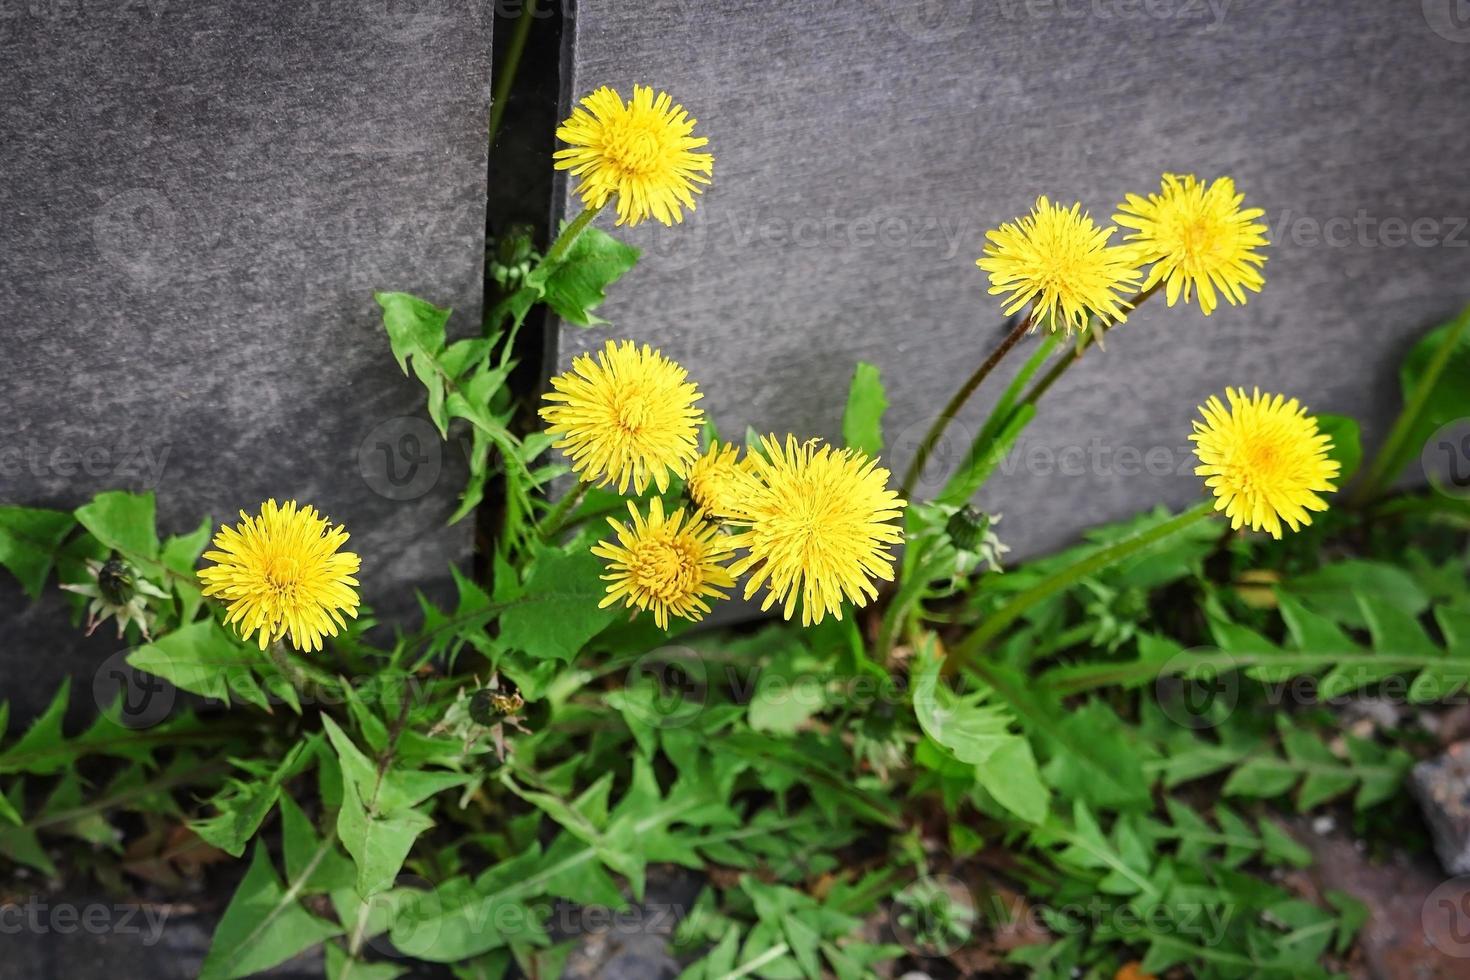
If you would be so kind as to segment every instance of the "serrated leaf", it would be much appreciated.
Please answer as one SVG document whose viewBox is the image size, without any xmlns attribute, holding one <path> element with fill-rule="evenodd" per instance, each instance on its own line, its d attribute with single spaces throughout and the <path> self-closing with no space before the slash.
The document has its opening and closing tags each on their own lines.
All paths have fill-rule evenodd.
<svg viewBox="0 0 1470 980">
<path fill-rule="evenodd" d="M 396 980 L 409 972 L 406 966 L 382 962 L 365 963 L 360 961 L 354 961 L 348 966 L 349 959 L 345 951 L 335 943 L 326 943 L 325 948 L 325 977 L 330 978 L 349 977 L 353 980 Z"/>
<path fill-rule="evenodd" d="M 70 514 L 55 511 L 0 505 L 0 561 L 19 581 L 26 594 L 33 600 L 40 597 L 53 564 L 56 552 L 76 524 L 75 518 Z"/>
<path fill-rule="evenodd" d="M 132 651 L 126 659 L 130 666 L 163 678 L 183 690 L 227 703 L 235 696 L 269 711 L 270 702 L 256 675 L 257 670 L 275 672 L 265 663 L 266 654 L 241 644 L 214 619 L 206 619 L 180 628 Z"/>
<path fill-rule="evenodd" d="M 210 541 L 213 524 L 211 519 L 205 518 L 199 528 L 187 535 L 170 537 L 164 544 L 160 556 L 161 563 L 179 576 L 170 583 L 181 599 L 179 622 L 186 623 L 192 622 L 203 601 L 202 593 L 194 574 L 199 558 Z"/>
<path fill-rule="evenodd" d="M 1311 852 L 1301 845 L 1273 820 L 1263 816 L 1258 822 L 1264 851 L 1267 855 L 1291 866 L 1300 868 L 1309 866 L 1312 862 Z"/>
<path fill-rule="evenodd" d="M 288 960 L 314 945 L 342 933 L 342 928 L 310 915 L 281 884 L 264 847 L 258 844 L 254 850 L 250 866 L 219 923 L 200 974 L 200 980 L 231 980 L 265 971 Z"/>
<path fill-rule="evenodd" d="M 353 865 L 335 846 L 323 840 L 306 815 L 288 794 L 282 794 L 279 803 L 281 816 L 282 849 L 288 879 L 294 882 L 302 895 L 320 894 L 354 886 L 356 877 Z"/>
<path fill-rule="evenodd" d="M 1038 823 L 1046 817 L 1051 793 L 1042 779 L 1027 736 L 1009 730 L 1016 720 L 1002 705 L 985 703 L 995 692 L 982 687 L 971 698 L 959 699 L 939 677 L 941 661 L 932 648 L 921 651 L 914 661 L 913 706 L 922 731 L 958 759 L 975 767 L 975 778 L 997 802 L 1029 822 Z"/>
<path fill-rule="evenodd" d="M 91 502 L 75 510 L 75 517 L 100 543 L 122 553 L 127 557 L 157 560 L 159 551 L 155 519 L 155 498 L 152 492 L 137 494 L 121 491 L 99 493 Z"/>
<path fill-rule="evenodd" d="M 414 843 L 421 834 L 433 826 L 433 822 L 427 815 L 413 808 L 404 808 L 388 813 L 370 812 L 359 794 L 356 782 L 343 776 L 343 802 L 338 819 L 338 832 L 345 848 L 352 857 L 357 868 L 356 890 L 360 896 L 371 897 L 393 886 Z"/>
<path fill-rule="evenodd" d="M 990 758 L 987 764 L 976 768 L 976 780 L 1003 806 L 1030 823 L 1042 823 L 1046 818 L 1050 803 L 1050 790 L 1042 778 L 1029 741 L 1022 737 L 1000 747 Z"/>
<path fill-rule="evenodd" d="M 1456 319 L 1430 332 L 1411 348 L 1401 367 L 1400 376 L 1404 407 L 1394 425 L 1387 445 L 1382 450 L 1383 458 L 1374 461 L 1372 476 L 1381 488 L 1387 486 L 1400 475 L 1440 427 L 1470 416 L 1470 389 L 1464 382 L 1470 375 L 1470 307 L 1466 307 Z"/>
<path fill-rule="evenodd" d="M 1369 595 L 1410 615 L 1419 615 L 1429 606 L 1429 598 L 1409 574 L 1398 567 L 1380 562 L 1357 559 L 1350 559 L 1327 565 L 1316 571 L 1289 579 L 1282 583 L 1281 589 L 1297 597 L 1309 608 L 1350 627 L 1366 628 L 1367 624 L 1358 599 L 1358 595 Z"/>
<path fill-rule="evenodd" d="M 230 780 L 227 786 L 211 802 L 217 813 L 205 819 L 190 822 L 189 826 L 203 840 L 235 857 L 241 857 L 249 841 L 255 834 L 279 798 L 283 784 L 303 770 L 314 754 L 319 736 L 313 736 L 294 745 L 276 766 L 248 761 L 236 761 L 247 772 L 247 778 Z"/>
<path fill-rule="evenodd" d="M 447 323 L 452 311 L 446 308 L 440 308 L 420 298 L 401 292 L 378 292 L 374 297 L 383 312 L 383 320 L 393 354 L 401 370 L 408 375 L 411 362 L 415 372 L 431 393 L 431 401 L 436 390 L 438 403 L 442 404 L 443 384 L 434 371 L 432 363 L 419 364 L 415 359 L 444 350 Z"/>
<path fill-rule="evenodd" d="M 64 742 L 63 721 L 70 699 L 71 678 L 64 679 L 45 711 L 32 722 L 20 739 L 0 754 L 0 774 L 19 771 L 46 774 L 58 771 L 65 766 L 65 759 L 52 764 L 38 763 L 34 760 L 49 758 Z"/>
<path fill-rule="evenodd" d="M 47 853 L 35 831 L 26 827 L 0 827 L 0 855 L 12 861 L 35 869 L 51 878 L 61 878 L 61 873 Z"/>
<path fill-rule="evenodd" d="M 501 640 L 504 645 L 524 651 L 535 659 L 553 659 L 570 662 L 584 645 L 615 619 L 618 614 L 615 609 L 598 607 L 605 594 L 605 583 L 601 582 L 602 563 L 588 551 L 579 550 L 567 553 L 554 549 L 542 551 L 522 592 L 501 617 Z"/>
<path fill-rule="evenodd" d="M 1129 808 L 1143 805 L 1149 796 L 1149 781 L 1143 769 L 1140 746 L 1110 708 L 1102 701 L 1091 701 L 1057 719 L 1047 734 L 1055 737 L 1054 748 L 1048 750 L 1049 758 L 1042 771 L 1043 777 L 1059 794 L 1086 802 L 1098 809 Z"/>
<path fill-rule="evenodd" d="M 923 731 L 961 761 L 977 766 L 982 765 L 1005 744 L 1019 737 L 1010 730 L 1015 720 L 1003 707 L 984 703 L 991 694 L 982 689 L 966 700 L 956 695 L 940 680 L 940 658 L 931 651 L 916 656 L 912 699 L 916 717 Z"/>
<path fill-rule="evenodd" d="M 341 841 L 357 867 L 357 894 L 366 899 L 392 886 L 418 836 L 434 825 L 432 820 L 414 805 L 445 789 L 463 784 L 470 777 L 459 773 L 385 769 L 370 760 L 332 718 L 323 715 L 323 725 L 340 761 L 342 798 L 337 827 Z"/>
<path fill-rule="evenodd" d="M 1358 598 L 1363 618 L 1373 637 L 1376 651 L 1396 657 L 1422 658 L 1430 663 L 1441 658 L 1441 652 L 1412 615 L 1396 606 L 1365 593 L 1359 593 Z M 1327 700 L 1369 685 L 1403 670 L 1402 661 L 1390 660 L 1383 664 L 1361 661 L 1337 667 L 1319 682 L 1319 698 Z"/>
<path fill-rule="evenodd" d="M 1221 790 L 1224 795 L 1237 795 L 1261 798 L 1278 796 L 1287 792 L 1295 785 L 1298 775 L 1294 770 L 1282 766 L 1279 761 L 1272 758 L 1250 759 L 1232 773 Z"/>
<path fill-rule="evenodd" d="M 597 228 L 589 226 L 583 231 L 561 262 L 549 262 L 533 274 L 534 281 L 543 291 L 543 300 L 564 320 L 578 326 L 587 327 L 605 322 L 591 313 L 606 300 L 606 288 L 619 279 L 635 265 L 641 253 L 637 248 L 625 244 Z"/>
</svg>

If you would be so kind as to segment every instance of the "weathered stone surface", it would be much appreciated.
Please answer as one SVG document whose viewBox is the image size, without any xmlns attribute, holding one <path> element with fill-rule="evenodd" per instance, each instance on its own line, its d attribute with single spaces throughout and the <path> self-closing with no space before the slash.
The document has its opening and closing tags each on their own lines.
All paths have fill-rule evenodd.
<svg viewBox="0 0 1470 980">
<path fill-rule="evenodd" d="M 7 919 L 5 961 L 0 973 L 29 980 L 72 980 L 103 977 L 187 980 L 198 976 L 218 920 L 218 913 L 201 914 L 187 902 L 144 904 L 118 902 L 104 895 L 71 895 L 29 896 L 0 904 Z M 322 976 L 322 953 L 318 947 L 271 971 L 258 975 L 277 980 L 314 980 Z"/>
<path fill-rule="evenodd" d="M 1463 741 L 1450 746 L 1440 756 L 1418 763 L 1412 770 L 1409 785 L 1420 804 L 1432 834 L 1436 851 L 1446 872 L 1453 875 L 1470 874 L 1470 741 Z"/>
<path fill-rule="evenodd" d="M 271 496 L 312 502 L 352 531 L 368 601 L 390 613 L 413 609 L 410 586 L 441 582 L 469 549 L 470 525 L 444 528 L 463 472 L 458 449 L 443 449 L 422 414 L 418 384 L 400 376 L 379 325 L 373 289 L 406 289 L 460 310 L 461 327 L 474 328 L 481 303 L 490 32 L 488 6 L 443 7 L 372 0 L 324 0 L 280 5 L 83 0 L 75 3 L 0 4 L 0 313 L 8 341 L 0 366 L 0 502 L 71 509 L 103 488 L 157 489 L 164 532 L 191 530 L 207 515 L 224 519 Z M 85 642 L 67 628 L 56 596 L 30 609 L 8 575 L 0 574 L 0 692 L 23 717 L 48 699 L 62 676 L 73 672 L 89 687 L 93 668 L 116 647 L 102 637 Z"/>
<path fill-rule="evenodd" d="M 1125 193 L 1154 190 L 1163 170 L 1234 176 L 1250 204 L 1266 209 L 1272 240 L 1265 292 L 1205 319 L 1197 308 L 1150 302 L 1064 379 L 978 502 L 1006 516 L 998 531 L 1019 557 L 1063 546 L 1093 522 L 1127 516 L 1159 501 L 1181 506 L 1201 494 L 1187 439 L 1197 404 L 1230 384 L 1298 394 L 1311 409 L 1359 416 L 1369 445 L 1379 444 L 1398 404 L 1397 365 L 1413 340 L 1467 300 L 1470 130 L 1462 124 L 1464 80 L 1470 72 L 1470 29 L 1453 19 L 1449 0 L 1393 4 L 1364 0 L 1135 3 L 1110 0 L 893 0 L 808 4 L 650 0 L 636 5 L 584 4 L 577 9 L 569 98 L 608 83 L 627 93 L 635 81 L 665 88 L 694 113 L 716 156 L 714 184 L 683 227 L 641 226 L 622 235 L 648 251 L 603 311 L 613 327 L 560 333 L 559 363 L 613 335 L 650 341 L 691 369 L 721 430 L 738 438 L 746 427 L 836 437 L 853 362 L 878 363 L 890 388 L 889 455 L 904 465 L 936 408 L 1001 337 L 999 305 L 975 264 L 987 229 L 1026 211 L 1039 193 L 1082 204 L 1105 222 Z M 993 379 L 963 421 L 973 429 L 1004 379 Z"/>
<path fill-rule="evenodd" d="M 0 935 L 6 936 L 0 976 L 44 980 L 71 980 L 94 977 L 155 977 L 164 980 L 198 977 L 220 919 L 233 894 L 239 874 L 229 873 L 209 880 L 200 892 L 157 901 L 123 900 L 71 890 L 58 893 L 0 894 Z M 674 866 L 652 865 L 648 870 L 644 900 L 619 910 L 555 902 L 546 926 L 556 944 L 572 943 L 561 976 L 566 980 L 672 980 L 681 968 L 668 949 L 675 927 L 688 915 L 705 884 L 701 876 Z M 450 967 L 403 958 L 384 937 L 375 937 L 368 945 L 367 958 L 403 967 L 407 980 L 447 980 Z M 323 953 L 319 945 L 261 975 L 276 980 L 303 980 L 322 976 Z M 527 973 L 512 964 L 507 980 L 525 980 Z"/>
<path fill-rule="evenodd" d="M 643 900 L 619 911 L 557 903 L 548 930 L 556 941 L 575 940 L 562 973 L 562 980 L 671 980 L 681 972 L 681 966 L 667 949 L 677 925 L 689 914 L 705 885 L 702 876 L 676 866 L 650 865 Z"/>
<path fill-rule="evenodd" d="M 162 901 L 120 901 L 116 897 L 67 891 L 57 894 L 0 896 L 0 912 L 5 928 L 5 958 L 0 967 L 0 976 L 40 980 L 87 980 L 91 978 L 190 980 L 199 976 L 225 908 L 232 899 L 236 880 L 211 881 L 201 894 L 177 895 Z M 402 968 L 404 980 L 447 980 L 453 975 L 447 966 L 405 960 L 380 936 L 368 942 L 366 958 Z M 324 974 L 324 950 L 317 945 L 267 971 L 251 974 L 269 980 L 319 980 Z"/>
<path fill-rule="evenodd" d="M 1366 856 L 1363 842 L 1354 840 L 1341 831 L 1317 831 L 1304 818 L 1291 823 L 1294 838 L 1312 852 L 1313 866 L 1293 876 L 1292 885 L 1310 883 L 1304 897 L 1322 905 L 1327 891 L 1343 891 L 1366 905 L 1369 914 L 1347 963 L 1348 976 L 1388 980 L 1449 980 L 1465 976 L 1470 952 L 1470 877 L 1443 878 L 1428 855 L 1411 855 L 1400 852 L 1384 858 Z"/>
</svg>

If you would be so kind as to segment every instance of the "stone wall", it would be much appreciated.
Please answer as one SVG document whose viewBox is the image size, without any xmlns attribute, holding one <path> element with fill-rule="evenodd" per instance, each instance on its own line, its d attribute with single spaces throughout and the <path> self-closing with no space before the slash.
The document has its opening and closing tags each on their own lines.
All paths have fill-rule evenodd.
<svg viewBox="0 0 1470 980">
<path fill-rule="evenodd" d="M 0 311 L 6 343 L 0 362 L 0 502 L 71 509 L 102 488 L 156 489 L 162 531 L 175 534 L 275 497 L 308 500 L 351 529 L 368 601 L 386 610 L 413 609 L 412 588 L 447 581 L 449 563 L 468 556 L 471 526 L 444 527 L 464 470 L 423 417 L 418 384 L 402 377 L 389 352 L 371 292 L 381 288 L 407 289 L 459 310 L 462 325 L 477 326 L 481 298 L 491 37 L 488 4 L 455 4 L 438 11 L 379 0 L 311 0 L 289 3 L 82 0 L 0 7 Z M 63 675 L 76 674 L 86 703 L 96 665 L 117 650 L 109 628 L 87 642 L 67 627 L 59 594 L 32 608 L 8 574 L 0 574 L 0 693 L 22 717 L 47 702 Z"/>
<path fill-rule="evenodd" d="M 905 464 L 937 407 L 1002 336 L 1000 306 L 975 263 L 987 230 L 1026 211 L 1039 193 L 1082 204 L 1105 223 L 1125 193 L 1155 190 L 1163 170 L 1234 176 L 1250 204 L 1266 209 L 1272 244 L 1263 294 L 1204 318 L 1197 308 L 1149 303 L 1060 384 L 979 501 L 1006 516 L 999 532 L 1023 556 L 1063 546 L 1094 522 L 1123 517 L 1160 501 L 1181 505 L 1200 494 L 1186 440 L 1197 404 L 1229 384 L 1297 393 L 1312 409 L 1357 415 L 1371 445 L 1381 439 L 1398 404 L 1397 362 L 1414 339 L 1470 299 L 1470 184 L 1463 175 L 1470 144 L 1464 101 L 1470 70 L 1470 24 L 1454 19 L 1450 0 L 1148 0 L 871 0 L 793 4 L 651 0 L 636 5 L 586 4 L 579 10 L 570 59 L 569 98 L 607 83 L 625 91 L 636 81 L 668 89 L 694 114 L 716 157 L 714 184 L 684 227 L 641 226 L 625 235 L 648 252 L 603 311 L 614 333 L 648 341 L 691 368 L 722 431 L 739 438 L 747 427 L 836 437 L 851 365 L 861 359 L 880 365 L 891 396 L 887 434 L 896 463 Z M 563 330 L 559 363 L 608 335 Z M 985 392 L 964 422 L 978 425 Z"/>
<path fill-rule="evenodd" d="M 1233 175 L 1272 228 L 1266 291 L 1243 308 L 1146 307 L 1064 381 L 981 499 L 1021 555 L 1063 546 L 1090 524 L 1198 495 L 1185 440 L 1196 404 L 1229 383 L 1291 391 L 1317 410 L 1356 414 L 1375 443 L 1397 404 L 1396 362 L 1415 336 L 1462 305 L 1470 281 L 1464 80 L 1470 76 L 1470 33 L 1451 0 L 849 0 L 803 4 L 649 0 L 579 4 L 568 21 L 561 70 L 566 102 L 600 85 L 666 87 L 697 115 L 717 157 L 715 184 L 685 226 L 625 231 L 647 254 L 602 311 L 614 326 L 553 337 L 555 365 L 613 335 L 651 341 L 692 369 L 720 426 L 835 436 L 853 362 L 877 362 L 889 386 L 891 461 L 904 464 L 937 403 L 1000 337 L 999 307 L 974 264 L 986 230 L 1025 211 L 1038 193 L 1077 200 L 1105 220 L 1125 192 L 1151 190 L 1163 170 Z M 463 466 L 422 421 L 419 390 L 391 364 L 370 292 L 400 288 L 455 307 L 468 328 L 480 307 L 490 66 L 489 5 L 320 0 L 262 6 L 235 1 L 82 0 L 0 6 L 0 307 L 8 342 L 0 366 L 0 501 L 71 508 L 102 488 L 157 489 L 164 532 L 180 532 L 273 496 L 310 500 L 353 530 L 369 601 L 391 613 L 411 607 L 410 584 L 435 585 L 470 549 L 469 525 L 444 528 Z M 66 630 L 58 595 L 34 608 L 0 575 L 0 692 L 24 717 L 70 672 L 86 683 L 116 645 Z"/>
</svg>

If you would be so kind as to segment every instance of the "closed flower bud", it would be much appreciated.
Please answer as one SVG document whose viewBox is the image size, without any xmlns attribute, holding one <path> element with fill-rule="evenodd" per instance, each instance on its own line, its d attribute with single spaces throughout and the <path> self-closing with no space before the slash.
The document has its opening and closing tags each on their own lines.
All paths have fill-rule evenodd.
<svg viewBox="0 0 1470 980">
<path fill-rule="evenodd" d="M 151 640 L 150 628 L 154 615 L 148 608 L 147 598 L 167 600 L 170 596 L 145 578 L 140 578 L 134 568 L 115 553 L 104 563 L 88 559 L 85 566 L 91 581 L 61 584 L 63 590 L 84 596 L 92 600 L 88 605 L 87 635 L 91 635 L 101 623 L 109 619 L 117 619 L 118 637 L 123 638 L 130 623 L 136 623 L 144 640 Z"/>
<path fill-rule="evenodd" d="M 121 559 L 115 556 L 101 566 L 97 575 L 97 584 L 101 597 L 108 605 L 121 607 L 127 605 L 135 596 L 136 576 L 131 566 Z"/>
<path fill-rule="evenodd" d="M 524 698 L 513 686 L 506 691 L 493 686 L 478 690 L 471 696 L 468 709 L 471 720 L 479 725 L 488 727 L 518 713 L 525 706 Z"/>
<path fill-rule="evenodd" d="M 983 540 L 991 522 L 991 518 L 970 505 L 966 505 L 951 516 L 946 525 L 946 532 L 955 548 L 965 551 L 975 551 Z"/>
<path fill-rule="evenodd" d="M 488 688 L 475 691 L 470 700 L 468 709 L 471 720 L 482 726 L 489 726 L 494 724 L 499 720 L 493 704 L 496 693 Z"/>
</svg>

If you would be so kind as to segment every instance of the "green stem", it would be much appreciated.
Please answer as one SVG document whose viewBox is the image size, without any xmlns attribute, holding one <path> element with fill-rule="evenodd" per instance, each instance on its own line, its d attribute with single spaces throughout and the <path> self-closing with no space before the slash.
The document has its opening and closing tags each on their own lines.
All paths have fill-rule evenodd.
<svg viewBox="0 0 1470 980">
<path fill-rule="evenodd" d="M 371 902 L 367 900 L 360 900 L 358 911 L 347 949 L 347 955 L 344 959 L 341 970 L 336 980 L 348 980 L 364 944 L 372 906 Z"/>
<path fill-rule="evenodd" d="M 893 597 L 881 620 L 875 658 L 880 663 L 886 663 L 896 640 L 906 632 L 912 610 L 916 608 L 922 599 L 929 583 L 943 568 L 944 549 L 937 547 L 937 542 L 932 546 L 937 553 L 923 557 L 905 570 L 901 586 Z"/>
<path fill-rule="evenodd" d="M 1461 337 L 1470 326 L 1470 306 L 1467 306 L 1449 329 L 1446 336 L 1430 360 L 1422 377 L 1398 417 L 1384 446 L 1374 459 L 1373 464 L 1350 498 L 1349 506 L 1359 507 L 1371 501 L 1386 489 L 1385 485 L 1394 479 L 1403 466 L 1401 456 L 1439 379 L 1459 345 Z"/>
<path fill-rule="evenodd" d="M 153 793 L 170 790 L 180 786 L 193 785 L 207 777 L 227 771 L 228 766 L 221 762 L 214 762 L 192 768 L 180 773 L 167 774 L 131 788 L 73 808 L 54 812 L 24 825 L 31 830 L 38 830 L 75 821 L 94 814 L 107 812 L 135 799 L 141 798 Z"/>
<path fill-rule="evenodd" d="M 266 651 L 269 658 L 279 671 L 300 695 L 309 695 L 308 687 L 309 683 L 334 687 L 338 684 L 332 676 L 314 668 L 308 668 L 297 660 L 287 648 L 283 640 L 278 640 L 269 644 Z"/>
<path fill-rule="evenodd" d="M 577 488 L 562 495 L 552 509 L 541 522 L 540 538 L 544 542 L 550 542 L 565 526 L 567 519 L 585 498 L 591 485 L 579 480 Z"/>
<path fill-rule="evenodd" d="M 1070 354 L 1058 360 L 1021 400 L 1022 405 L 1035 405 L 1066 371 L 1071 366 L 1081 359 L 1087 348 L 1093 341 L 1095 334 L 1090 330 L 1086 337 L 1079 341 Z M 1109 327 L 1103 325 L 1100 329 L 1105 333 Z"/>
<path fill-rule="evenodd" d="M 488 141 L 492 146 L 500 125 L 532 24 L 536 17 L 536 0 L 527 0 L 503 58 L 501 70 L 496 80 L 492 95 L 492 105 L 488 129 Z"/>
<path fill-rule="evenodd" d="M 565 226 L 541 261 L 540 265 L 547 266 L 563 261 L 572 247 L 595 218 L 607 206 L 605 201 L 604 204 L 596 207 L 585 207 L 570 223 Z"/>
<path fill-rule="evenodd" d="M 1210 516 L 1214 510 L 1214 500 L 1207 500 L 1163 523 L 1093 552 L 1080 560 L 1056 572 L 1012 598 L 1009 602 L 987 618 L 952 651 L 950 661 L 958 666 L 980 651 L 1019 617 L 1036 605 L 1088 576 L 1135 554 Z"/>
<path fill-rule="evenodd" d="M 395 761 L 398 741 L 406 727 L 411 702 L 404 698 L 396 719 L 389 728 L 387 744 L 376 760 L 376 780 L 369 799 L 363 801 L 369 814 L 378 812 L 380 797 L 385 780 Z M 372 905 L 369 899 L 361 898 L 354 926 L 348 942 L 347 953 L 337 980 L 347 980 L 360 955 L 366 939 Z"/>
<path fill-rule="evenodd" d="M 950 477 L 939 495 L 934 498 L 937 502 L 956 505 L 967 503 L 981 487 L 1034 413 L 1034 408 L 1024 411 L 1016 409 L 1023 389 L 1035 374 L 1049 359 L 1058 342 L 1055 333 L 1048 333 L 1037 346 L 1033 354 L 1011 380 L 1000 398 L 991 409 L 990 414 L 968 451 L 962 463 Z"/>
<path fill-rule="evenodd" d="M 1044 659 L 1058 652 L 1088 640 L 1093 634 L 1095 623 L 1084 621 L 1052 637 L 1050 641 L 1032 651 L 1028 651 L 1025 661 L 1030 662 Z"/>
<path fill-rule="evenodd" d="M 1071 355 L 1058 361 L 1024 397 L 1020 404 L 1036 404 L 1039 400 L 1073 364 L 1080 360 L 1088 347 L 1101 335 L 1113 328 L 1117 324 L 1101 324 L 1097 330 L 1089 330 L 1085 337 L 1081 338 Z M 1157 283 L 1147 289 L 1141 291 L 1129 301 L 1130 311 L 1134 311 L 1159 290 L 1161 283 Z"/>
<path fill-rule="evenodd" d="M 931 425 L 906 472 L 901 485 L 900 498 L 910 499 L 916 482 L 947 427 L 985 379 L 1005 356 L 1031 328 L 1035 315 L 1034 306 L 1025 317 L 1021 318 L 1010 332 L 954 394 Z"/>
</svg>

